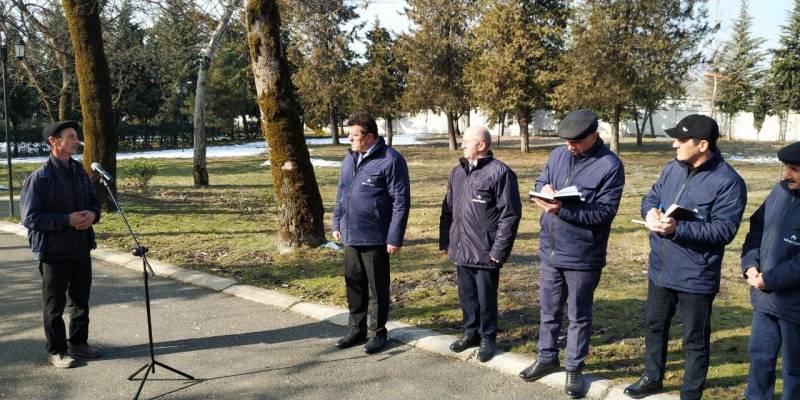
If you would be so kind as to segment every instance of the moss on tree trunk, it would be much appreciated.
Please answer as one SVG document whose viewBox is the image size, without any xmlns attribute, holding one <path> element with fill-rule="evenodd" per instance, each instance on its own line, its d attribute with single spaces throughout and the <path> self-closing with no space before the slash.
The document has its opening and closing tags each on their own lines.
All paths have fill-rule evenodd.
<svg viewBox="0 0 800 400">
<path fill-rule="evenodd" d="M 272 0 L 246 0 L 246 20 L 247 36 L 257 93 L 257 100 L 261 113 L 261 126 L 269 148 L 272 174 L 279 217 L 278 248 L 282 251 L 291 251 L 302 246 L 317 246 L 325 242 L 323 219 L 324 210 L 315 175 L 303 134 L 302 126 L 298 113 L 297 101 L 291 85 L 289 68 L 285 51 L 281 42 L 280 16 L 277 2 Z"/>
<path fill-rule="evenodd" d="M 96 0 L 62 0 L 64 11 L 70 34 L 76 67 L 76 72 L 79 88 L 83 126 L 84 144 L 83 166 L 89 173 L 97 189 L 98 196 L 104 208 L 108 210 L 114 207 L 99 180 L 98 174 L 92 172 L 90 166 L 92 162 L 99 162 L 112 176 L 116 176 L 116 156 L 118 141 L 114 130 L 111 97 L 110 73 L 103 47 L 100 13 L 100 2 Z"/>
</svg>

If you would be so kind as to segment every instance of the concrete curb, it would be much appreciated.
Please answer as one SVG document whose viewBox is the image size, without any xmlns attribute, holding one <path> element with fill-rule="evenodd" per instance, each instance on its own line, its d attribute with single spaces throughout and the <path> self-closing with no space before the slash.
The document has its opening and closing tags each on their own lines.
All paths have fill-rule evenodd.
<svg viewBox="0 0 800 400">
<path fill-rule="evenodd" d="M 318 320 L 346 327 L 348 320 L 348 310 L 343 308 L 313 303 L 275 291 L 237 283 L 235 279 L 219 277 L 208 273 L 186 269 L 159 261 L 149 260 L 151 267 L 156 275 L 207 288 L 247 300 L 293 312 Z M 431 352 L 510 375 L 517 376 L 520 371 L 533 363 L 535 358 L 513 353 L 499 351 L 489 362 L 481 363 L 474 358 L 475 349 L 459 353 L 452 352 L 448 346 L 459 337 L 395 321 L 388 321 L 387 327 L 391 339 Z M 592 375 L 584 375 L 584 381 L 588 389 L 585 398 L 596 400 L 631 400 L 622 392 L 627 385 L 613 385 L 613 381 Z M 92 252 L 93 257 L 134 270 L 141 271 L 142 267 L 141 259 L 130 254 L 107 248 L 98 248 Z M 541 378 L 537 382 L 562 390 L 566 377 L 565 372 L 561 371 Z M 0 221 L 0 231 L 27 237 L 27 230 L 21 225 Z M 647 397 L 648 400 L 679 400 L 677 396 L 662 393 Z"/>
</svg>

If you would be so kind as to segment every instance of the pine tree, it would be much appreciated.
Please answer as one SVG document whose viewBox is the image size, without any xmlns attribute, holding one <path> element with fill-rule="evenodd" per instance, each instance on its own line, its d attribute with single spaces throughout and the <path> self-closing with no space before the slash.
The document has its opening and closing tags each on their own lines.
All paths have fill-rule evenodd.
<svg viewBox="0 0 800 400">
<path fill-rule="evenodd" d="M 355 107 L 360 110 L 365 110 L 376 117 L 382 117 L 386 123 L 387 142 L 391 147 L 393 134 L 393 121 L 401 112 L 400 98 L 403 92 L 406 67 L 397 56 L 395 42 L 388 30 L 382 27 L 376 19 L 371 30 L 367 32 L 366 37 L 367 41 L 365 55 L 366 62 L 356 70 L 354 88 L 357 93 L 354 100 Z"/>
<path fill-rule="evenodd" d="M 435 112 L 443 112 L 447 115 L 450 150 L 457 150 L 456 131 L 456 120 L 463 111 L 470 108 L 470 99 L 464 76 L 464 66 L 469 62 L 471 55 L 467 41 L 469 24 L 476 18 L 477 0 L 407 0 L 406 13 L 413 27 L 410 33 L 402 36 L 399 41 L 402 57 L 409 68 L 406 81 L 407 85 L 402 100 L 406 109 L 412 111 L 431 110 Z"/>
<path fill-rule="evenodd" d="M 568 11 L 566 2 L 556 0 L 490 0 L 485 3 L 480 23 L 474 31 L 473 45 L 476 56 L 466 67 L 465 75 L 475 102 L 482 110 L 489 111 L 491 119 L 496 120 L 507 113 L 515 116 L 520 127 L 521 151 L 528 152 L 528 127 L 532 111 L 538 108 L 545 108 L 556 82 L 555 73 L 560 55 L 564 51 L 565 33 Z"/>
<path fill-rule="evenodd" d="M 751 36 L 752 17 L 748 14 L 748 4 L 746 0 L 741 0 L 739 14 L 734 24 L 734 29 L 731 38 L 723 44 L 720 58 L 714 64 L 715 69 L 719 71 L 720 75 L 715 101 L 715 107 L 726 116 L 726 122 L 723 126 L 723 133 L 727 133 L 731 139 L 730 125 L 733 118 L 738 112 L 751 110 L 752 103 L 757 85 L 763 74 L 758 65 L 765 54 L 759 50 L 764 41 L 760 38 L 755 38 Z"/>
<path fill-rule="evenodd" d="M 783 120 L 790 111 L 800 111 L 800 0 L 795 0 L 793 10 L 789 17 L 788 25 L 782 26 L 779 47 L 773 51 L 773 56 L 768 78 L 771 90 L 774 110 Z M 781 127 L 780 140 L 785 140 L 785 127 Z"/>
</svg>

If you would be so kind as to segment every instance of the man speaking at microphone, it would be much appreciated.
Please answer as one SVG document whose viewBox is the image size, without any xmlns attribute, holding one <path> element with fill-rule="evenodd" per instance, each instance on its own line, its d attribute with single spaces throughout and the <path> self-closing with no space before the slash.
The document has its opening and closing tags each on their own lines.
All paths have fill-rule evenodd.
<svg viewBox="0 0 800 400">
<path fill-rule="evenodd" d="M 21 219 L 28 232 L 29 243 L 35 259 L 39 260 L 39 271 L 42 277 L 43 318 L 49 361 L 57 368 L 70 368 L 77 365 L 77 358 L 96 358 L 101 356 L 97 348 L 88 344 L 89 300 L 92 275 L 91 261 L 89 252 L 96 247 L 92 225 L 100 220 L 100 205 L 93 185 L 82 165 L 71 157 L 77 150 L 80 143 L 77 135 L 78 123 L 74 121 L 62 121 L 46 126 L 43 131 L 43 136 L 50 146 L 50 158 L 24 181 L 21 196 Z M 67 335 L 62 315 L 69 297 L 70 313 L 69 338 Z"/>
</svg>

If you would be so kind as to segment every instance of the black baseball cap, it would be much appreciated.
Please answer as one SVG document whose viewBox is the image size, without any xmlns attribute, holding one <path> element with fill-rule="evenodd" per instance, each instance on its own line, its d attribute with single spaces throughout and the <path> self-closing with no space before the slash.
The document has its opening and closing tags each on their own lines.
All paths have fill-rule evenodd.
<svg viewBox="0 0 800 400">
<path fill-rule="evenodd" d="M 682 118 L 675 127 L 664 130 L 669 136 L 678 139 L 691 138 L 703 140 L 707 140 L 710 144 L 715 144 L 719 136 L 719 128 L 717 122 L 713 119 L 707 116 L 698 114 L 693 114 Z"/>
<path fill-rule="evenodd" d="M 72 128 L 78 130 L 79 126 L 78 122 L 73 120 L 66 120 L 53 123 L 46 126 L 43 130 L 43 138 L 46 143 L 51 136 L 57 136 L 58 133 L 67 128 Z"/>
<path fill-rule="evenodd" d="M 800 142 L 796 142 L 786 146 L 782 148 L 777 152 L 777 156 L 780 161 L 787 164 L 798 166 L 800 166 Z"/>
<path fill-rule="evenodd" d="M 565 118 L 560 121 L 557 133 L 560 138 L 573 141 L 582 139 L 592 133 L 596 132 L 598 127 L 598 119 L 597 114 L 589 110 L 582 109 L 573 111 L 566 115 Z"/>
</svg>

